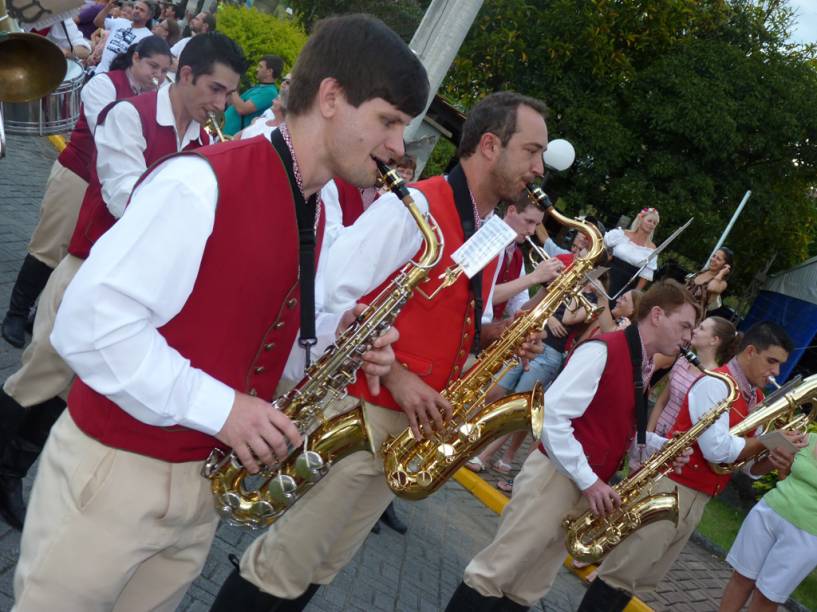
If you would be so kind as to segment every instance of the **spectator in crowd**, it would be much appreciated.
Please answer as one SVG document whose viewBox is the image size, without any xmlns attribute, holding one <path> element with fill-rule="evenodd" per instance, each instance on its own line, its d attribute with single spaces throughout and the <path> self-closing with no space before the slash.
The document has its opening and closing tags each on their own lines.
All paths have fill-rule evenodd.
<svg viewBox="0 0 817 612">
<path fill-rule="evenodd" d="M 96 0 L 91 2 L 86 3 L 80 12 L 78 16 L 74 18 L 78 28 L 82 34 L 86 39 L 91 40 L 92 36 L 97 29 L 94 20 L 97 15 L 105 6 L 107 0 Z"/>
<path fill-rule="evenodd" d="M 104 27 L 108 34 L 107 39 L 95 72 L 97 74 L 106 72 L 114 58 L 118 55 L 126 52 L 131 45 L 152 34 L 148 25 L 153 12 L 152 5 L 144 0 L 138 0 L 134 3 L 131 20 L 123 17 L 117 18 L 107 17 L 114 5 L 114 0 L 109 0 L 105 7 L 100 11 L 94 20 L 94 24 L 99 27 Z"/>
<path fill-rule="evenodd" d="M 280 57 L 273 55 L 265 55 L 259 60 L 256 70 L 257 85 L 247 90 L 241 94 L 233 93 L 228 100 L 230 106 L 226 109 L 223 130 L 226 135 L 233 135 L 251 124 L 254 118 L 258 117 L 271 106 L 278 93 L 275 81 L 281 76 L 283 69 L 283 61 Z"/>
<path fill-rule="evenodd" d="M 601 299 L 603 309 L 597 319 L 589 324 L 579 336 L 576 342 L 580 342 L 593 337 L 601 333 L 606 333 L 625 328 L 630 325 L 635 314 L 638 310 L 638 306 L 643 293 L 639 290 L 630 290 L 619 297 L 611 310 L 607 301 Z"/>
<path fill-rule="evenodd" d="M 604 237 L 605 244 L 611 252 L 609 291 L 609 295 L 615 296 L 625 287 L 630 288 L 630 282 L 643 263 L 652 253 L 656 247 L 652 240 L 656 228 L 660 220 L 658 211 L 654 208 L 644 208 L 637 216 L 629 230 L 624 230 L 617 228 L 606 233 Z M 654 258 L 638 275 L 638 281 L 635 288 L 642 289 L 653 279 L 653 275 L 657 268 L 657 262 Z"/>
<path fill-rule="evenodd" d="M 706 269 L 696 274 L 689 275 L 686 280 L 687 287 L 699 302 L 701 308 L 702 316 L 709 312 L 717 309 L 722 305 L 721 296 L 728 286 L 726 279 L 731 272 L 734 256 L 732 250 L 726 247 L 720 247 L 712 256 Z"/>
<path fill-rule="evenodd" d="M 179 40 L 181 33 L 179 26 L 174 18 L 167 18 L 155 24 L 152 30 L 153 34 L 167 41 L 169 45 L 173 45 Z"/>
<path fill-rule="evenodd" d="M 203 11 L 189 20 L 190 35 L 182 38 L 171 48 L 171 52 L 177 60 L 182 52 L 193 36 L 209 32 L 215 31 L 216 27 L 216 20 L 214 15 L 206 11 Z"/>
<path fill-rule="evenodd" d="M 807 439 L 807 447 L 801 449 L 796 455 L 789 475 L 781 474 L 784 478 L 753 507 L 745 520 L 727 557 L 727 562 L 735 569 L 724 591 L 720 608 L 720 612 L 739 612 L 750 597 L 749 612 L 773 612 L 786 603 L 790 595 L 803 579 L 817 567 L 817 433 L 809 433 Z"/>
</svg>

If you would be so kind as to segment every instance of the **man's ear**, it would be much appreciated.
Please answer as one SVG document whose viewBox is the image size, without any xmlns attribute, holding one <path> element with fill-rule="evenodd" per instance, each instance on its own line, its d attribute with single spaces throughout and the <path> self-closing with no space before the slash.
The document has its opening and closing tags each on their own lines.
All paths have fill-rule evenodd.
<svg viewBox="0 0 817 612">
<path fill-rule="evenodd" d="M 340 103 L 345 100 L 345 95 L 342 88 L 337 80 L 331 77 L 327 77 L 322 80 L 318 88 L 317 99 L 318 107 L 322 115 L 327 118 L 333 117 L 338 111 Z"/>
<path fill-rule="evenodd" d="M 497 158 L 502 147 L 500 140 L 495 134 L 486 131 L 480 138 L 477 149 L 482 156 L 491 161 L 495 160 Z"/>
</svg>

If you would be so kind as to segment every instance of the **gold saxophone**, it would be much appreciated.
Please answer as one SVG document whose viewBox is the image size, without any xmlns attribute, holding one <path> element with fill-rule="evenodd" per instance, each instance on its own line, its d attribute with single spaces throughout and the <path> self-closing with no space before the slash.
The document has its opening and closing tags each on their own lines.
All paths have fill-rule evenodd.
<svg viewBox="0 0 817 612">
<path fill-rule="evenodd" d="M 308 490 L 327 473 L 331 465 L 357 450 L 371 450 L 370 436 L 360 407 L 329 420 L 322 415 L 330 404 L 346 396 L 346 387 L 355 380 L 356 372 L 362 363 L 361 356 L 392 323 L 417 286 L 426 280 L 428 273 L 440 260 L 442 239 L 433 218 L 424 216 L 417 207 L 397 172 L 378 161 L 378 168 L 387 187 L 400 198 L 417 224 L 424 242 L 424 249 L 419 261 L 411 261 L 402 268 L 392 281 L 339 337 L 336 342 L 308 369 L 303 379 L 289 392 L 272 403 L 295 423 L 304 439 L 303 447 L 293 448 L 285 460 L 263 467 L 259 474 L 251 475 L 246 471 L 235 454 L 214 449 L 202 468 L 202 475 L 210 480 L 216 508 L 220 516 L 232 525 L 259 528 L 271 525 Z"/>
<path fill-rule="evenodd" d="M 751 435 L 760 428 L 760 436 L 773 430 L 805 432 L 817 415 L 817 374 L 813 374 L 805 379 L 792 381 L 768 397 L 760 404 L 742 421 L 730 429 L 730 435 L 745 437 Z M 738 470 L 750 460 L 762 459 L 769 453 L 765 449 L 753 457 L 730 464 L 709 464 L 717 474 L 726 474 Z M 808 412 L 803 411 L 804 406 Z"/>
<path fill-rule="evenodd" d="M 671 493 L 652 494 L 655 484 L 673 469 L 672 462 L 697 440 L 703 432 L 716 422 L 721 415 L 727 413 L 738 396 L 737 385 L 730 376 L 718 372 L 703 370 L 705 374 L 723 381 L 728 386 L 728 396 L 709 411 L 688 430 L 673 438 L 646 461 L 640 469 L 613 487 L 621 498 L 621 507 L 605 517 L 599 517 L 588 511 L 578 517 L 565 519 L 564 526 L 567 531 L 565 546 L 574 559 L 589 563 L 597 562 L 637 529 L 660 520 L 672 520 L 677 526 L 678 516 L 678 497 L 677 488 Z M 681 354 L 700 369 L 700 363 L 693 353 L 682 349 Z"/>
<path fill-rule="evenodd" d="M 398 496 L 410 499 L 422 499 L 437 490 L 466 461 L 492 440 L 511 431 L 529 428 L 537 440 L 541 430 L 544 407 L 544 392 L 538 383 L 531 392 L 511 394 L 489 405 L 484 404 L 486 394 L 495 386 L 502 375 L 518 363 L 517 353 L 531 332 L 543 330 L 547 320 L 563 301 L 576 300 L 590 312 L 594 307 L 581 293 L 586 274 L 605 253 L 601 234 L 593 225 L 566 217 L 557 212 L 543 191 L 538 186 L 528 185 L 528 193 L 530 198 L 559 222 L 584 232 L 592 242 L 585 257 L 578 258 L 550 284 L 543 300 L 525 314 L 513 320 L 498 339 L 479 355 L 478 361 L 463 377 L 449 385 L 442 393 L 452 406 L 452 415 L 443 430 L 427 440 L 416 440 L 409 428 L 383 444 L 384 467 L 388 485 Z"/>
</svg>

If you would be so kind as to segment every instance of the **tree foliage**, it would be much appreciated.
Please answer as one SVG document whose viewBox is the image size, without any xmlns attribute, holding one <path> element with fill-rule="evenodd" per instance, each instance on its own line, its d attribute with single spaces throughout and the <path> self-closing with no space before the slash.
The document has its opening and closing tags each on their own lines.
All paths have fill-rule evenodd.
<svg viewBox="0 0 817 612">
<path fill-rule="evenodd" d="M 290 4 L 306 30 L 310 32 L 316 21 L 328 16 L 352 13 L 367 13 L 378 17 L 398 33 L 406 42 L 410 40 L 420 22 L 424 11 L 430 0 L 292 0 Z"/>
<path fill-rule="evenodd" d="M 279 55 L 285 62 L 285 72 L 290 70 L 307 39 L 306 34 L 298 23 L 290 19 L 281 19 L 269 14 L 250 8 L 222 4 L 217 12 L 218 30 L 236 41 L 242 48 L 246 56 L 251 63 L 251 67 L 244 76 L 248 83 L 256 83 L 254 65 L 265 54 Z"/>
<path fill-rule="evenodd" d="M 787 43 L 792 14 L 783 0 L 552 0 L 546 3 L 522 0 L 494 0 L 485 3 L 445 82 L 444 93 L 466 107 L 489 92 L 509 88 L 546 100 L 551 108 L 549 127 L 551 138 L 566 137 L 577 149 L 577 162 L 564 176 L 553 177 L 548 188 L 564 198 L 570 211 L 594 210 L 610 221 L 652 205 L 661 211 L 660 240 L 693 215 L 696 221 L 672 247 L 695 261 L 703 263 L 747 188 L 753 196 L 727 242 L 736 250 L 737 266 L 732 285 L 748 285 L 752 275 L 776 252 L 775 267 L 788 267 L 813 253 L 817 214 L 813 190 L 817 176 L 817 80 L 813 49 Z"/>
</svg>

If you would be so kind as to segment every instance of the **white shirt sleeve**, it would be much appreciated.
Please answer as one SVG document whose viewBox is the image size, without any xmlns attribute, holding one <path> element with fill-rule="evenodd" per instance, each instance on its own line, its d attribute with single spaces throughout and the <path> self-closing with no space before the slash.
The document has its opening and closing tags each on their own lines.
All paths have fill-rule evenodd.
<svg viewBox="0 0 817 612">
<path fill-rule="evenodd" d="M 710 427 L 702 433 L 698 440 L 698 444 L 705 459 L 713 463 L 733 463 L 745 446 L 745 438 L 729 435 L 729 412 L 727 411 Z M 708 412 L 727 397 L 728 393 L 727 387 L 722 381 L 710 376 L 704 376 L 694 383 L 689 392 L 689 408 L 691 421 L 694 425 Z"/>
<path fill-rule="evenodd" d="M 509 300 L 504 311 L 504 315 L 506 318 L 515 316 L 517 312 L 521 310 L 522 306 L 531 298 L 528 290 L 523 290 L 518 293 Z M 519 275 L 520 279 L 525 273 L 524 261 L 522 261 Z"/>
<path fill-rule="evenodd" d="M 126 215 L 97 241 L 85 262 L 67 289 L 56 319 L 51 341 L 56 350 L 87 384 L 142 422 L 162 427 L 178 424 L 211 434 L 220 431 L 231 409 L 235 394 L 231 388 L 191 365 L 190 361 L 169 345 L 157 330 L 180 312 L 193 289 L 206 243 L 213 229 L 218 184 L 210 167 L 204 160 L 190 156 L 167 161 L 148 177 L 136 190 Z"/>
<path fill-rule="evenodd" d="M 130 27 L 132 26 L 132 22 L 128 19 L 124 18 L 106 17 L 104 21 L 104 29 L 109 31 L 113 31 L 119 29 Z"/>
<path fill-rule="evenodd" d="M 181 39 L 170 48 L 171 53 L 175 58 L 179 57 L 186 46 L 190 41 L 192 37 L 186 37 Z"/>
<path fill-rule="evenodd" d="M 147 145 L 142 132 L 142 127 L 138 112 L 134 106 L 127 102 L 120 102 L 110 110 L 103 124 L 98 126 L 94 133 L 94 138 L 97 151 L 97 170 L 102 189 L 102 196 L 110 213 L 116 218 L 121 218 L 134 186 L 146 169 L 144 155 Z"/>
<path fill-rule="evenodd" d="M 323 276 L 325 301 L 324 308 L 325 312 L 340 313 L 349 309 L 361 298 L 377 287 L 393 272 L 401 267 L 416 254 L 422 243 L 421 235 L 412 217 L 402 202 L 393 193 L 387 193 L 378 198 L 356 221 L 352 226 L 342 229 L 326 254 L 326 267 Z M 419 190 L 408 188 L 421 213 L 428 212 L 428 202 Z"/>
<path fill-rule="evenodd" d="M 657 259 L 659 258 L 655 257 L 650 260 L 645 268 L 640 272 L 639 276 L 649 281 L 653 281 L 654 274 L 657 270 L 658 266 Z"/>
<path fill-rule="evenodd" d="M 604 240 L 604 244 L 608 247 L 614 247 L 628 239 L 621 228 L 615 228 L 605 233 L 603 240 Z"/>
<path fill-rule="evenodd" d="M 606 346 L 603 342 L 591 341 L 579 346 L 562 371 L 545 393 L 545 409 L 541 439 L 550 459 L 560 471 L 572 479 L 582 491 L 594 484 L 598 478 L 590 466 L 581 445 L 573 435 L 572 419 L 582 416 L 595 395 L 606 364 L 607 354 Z"/>
<path fill-rule="evenodd" d="M 97 122 L 98 115 L 105 107 L 116 99 L 116 92 L 114 84 L 106 74 L 101 74 L 90 79 L 83 87 L 80 95 L 84 111 L 90 132 L 94 134 Z"/>
</svg>

